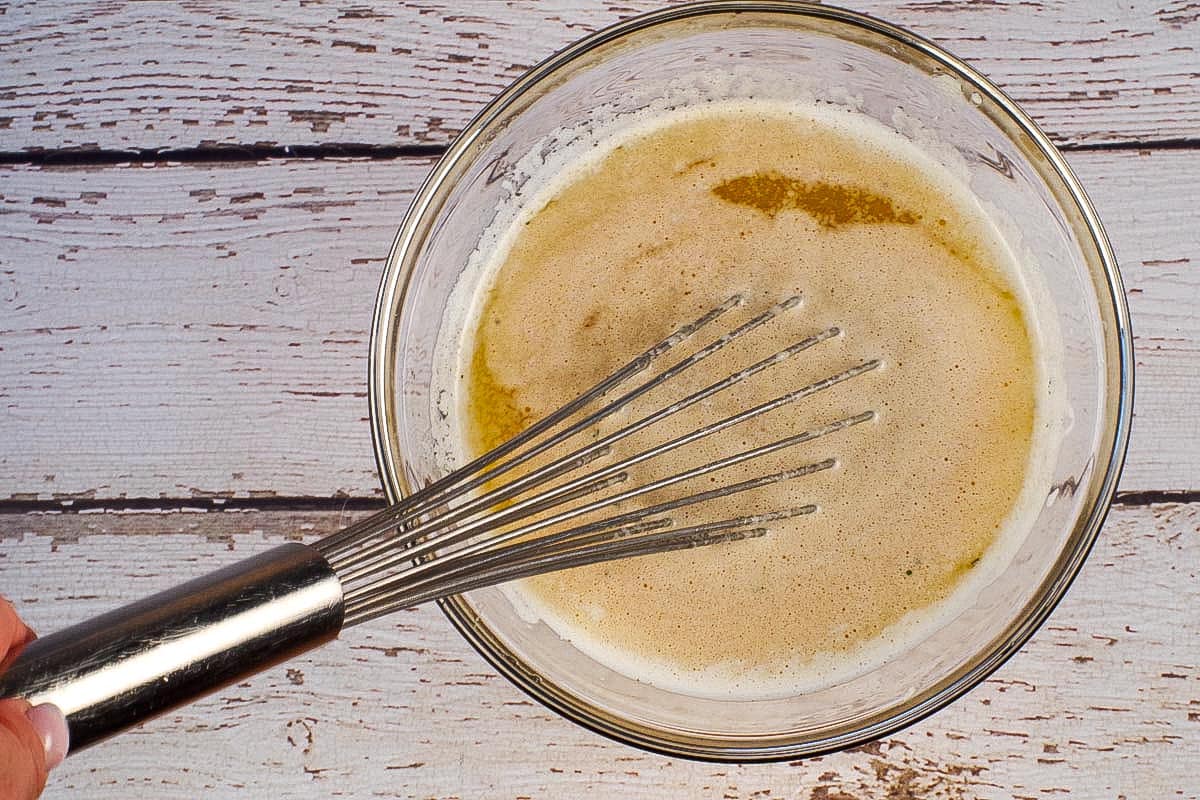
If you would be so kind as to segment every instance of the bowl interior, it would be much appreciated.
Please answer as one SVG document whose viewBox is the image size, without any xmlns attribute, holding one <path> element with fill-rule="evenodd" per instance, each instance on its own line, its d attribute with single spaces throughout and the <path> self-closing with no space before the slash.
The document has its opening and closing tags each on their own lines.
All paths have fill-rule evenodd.
<svg viewBox="0 0 1200 800">
<path fill-rule="evenodd" d="M 908 34 L 866 18 L 829 8 L 718 3 L 675 9 L 634 20 L 589 38 L 533 70 L 489 106 L 460 137 L 415 200 L 390 256 L 377 310 L 371 381 L 376 446 L 385 485 L 392 498 L 441 476 L 445 460 L 435 435 L 437 415 L 455 413 L 444 387 L 434 386 L 438 337 L 457 337 L 462 331 L 443 329 L 443 316 L 454 287 L 476 248 L 489 246 L 488 233 L 498 212 L 536 169 L 553 169 L 556 154 L 581 131 L 671 99 L 674 104 L 749 97 L 847 105 L 899 131 L 955 171 L 983 203 L 1022 263 L 1036 301 L 1038 321 L 1062 346 L 1056 377 L 1070 417 L 1035 526 L 1008 566 L 980 591 L 972 608 L 876 671 L 820 691 L 769 700 L 712 700 L 671 692 L 638 682 L 593 660 L 541 623 L 526 621 L 500 589 L 476 591 L 443 604 L 451 619 L 494 665 L 537 699 L 587 726 L 641 746 L 683 756 L 735 760 L 790 758 L 855 744 L 910 723 L 968 690 L 1014 651 L 1049 613 L 1082 562 L 1104 516 L 1123 454 L 1130 390 L 1126 313 L 1116 268 L 1094 214 L 1060 157 L 1026 117 L 988 83 L 956 60 Z"/>
</svg>

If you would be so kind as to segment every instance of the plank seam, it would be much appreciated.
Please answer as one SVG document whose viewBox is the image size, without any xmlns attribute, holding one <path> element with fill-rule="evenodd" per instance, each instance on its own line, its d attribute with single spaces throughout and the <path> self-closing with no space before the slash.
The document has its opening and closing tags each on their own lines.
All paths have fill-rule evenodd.
<svg viewBox="0 0 1200 800">
<path fill-rule="evenodd" d="M 367 160 L 392 160 L 406 158 L 433 158 L 441 156 L 447 148 L 441 145 L 378 145 L 354 143 L 332 143 L 319 145 L 225 145 L 175 149 L 38 149 L 22 151 L 0 151 L 0 165 L 57 166 L 97 166 L 127 164 L 254 162 L 285 159 L 314 160 L 337 158 L 353 158 Z"/>
<path fill-rule="evenodd" d="M 1143 490 L 1139 491 L 1117 492 L 1113 504 L 1115 506 L 1130 507 L 1169 504 L 1183 504 L 1200 502 L 1200 490 Z"/>
<path fill-rule="evenodd" d="M 235 512 L 258 511 L 316 512 L 377 511 L 385 507 L 383 499 L 364 497 L 295 497 L 272 496 L 266 497 L 127 498 L 93 499 L 14 499 L 0 500 L 0 515 L 14 515 L 44 513 L 68 514 L 154 512 Z"/>
<path fill-rule="evenodd" d="M 1111 142 L 1081 143 L 1062 144 L 1058 146 L 1062 152 L 1097 152 L 1150 150 L 1181 151 L 1200 149 L 1200 139 L 1192 138 L 1164 138 L 1166 139 L 1134 140 Z"/>
<path fill-rule="evenodd" d="M 271 496 L 264 497 L 131 498 L 7 499 L 0 501 L 0 515 L 14 515 L 44 513 L 70 514 L 152 512 L 254 512 L 373 512 L 384 508 L 383 499 L 367 497 L 327 497 Z M 1118 492 L 1113 503 L 1113 507 L 1134 507 L 1169 504 L 1185 504 L 1200 503 L 1200 490 L 1147 490 L 1141 491 Z"/>
<path fill-rule="evenodd" d="M 443 155 L 448 146 L 433 144 L 403 145 L 378 145 L 358 143 L 329 143 L 318 145 L 224 145 L 174 149 L 33 149 L 21 151 L 0 151 L 0 165 L 53 166 L 98 166 L 128 164 L 254 162 L 269 160 L 315 160 L 337 158 L 354 158 L 368 160 L 392 160 L 404 158 L 435 158 Z M 1200 150 L 1200 138 L 1174 138 L 1096 143 L 1063 143 L 1058 148 L 1064 152 L 1110 152 L 1152 150 Z"/>
</svg>

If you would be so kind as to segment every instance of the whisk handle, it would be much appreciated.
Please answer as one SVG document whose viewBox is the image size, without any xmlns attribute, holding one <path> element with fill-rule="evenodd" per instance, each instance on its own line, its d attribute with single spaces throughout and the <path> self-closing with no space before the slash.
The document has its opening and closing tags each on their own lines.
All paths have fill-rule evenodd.
<svg viewBox="0 0 1200 800">
<path fill-rule="evenodd" d="M 66 715 L 70 732 L 70 753 L 78 750 L 337 637 L 344 618 L 342 585 L 325 558 L 305 545 L 291 542 L 182 585 L 38 639 L 28 645 L 0 676 L 0 697 L 22 697 L 32 704 L 55 703 Z"/>
</svg>

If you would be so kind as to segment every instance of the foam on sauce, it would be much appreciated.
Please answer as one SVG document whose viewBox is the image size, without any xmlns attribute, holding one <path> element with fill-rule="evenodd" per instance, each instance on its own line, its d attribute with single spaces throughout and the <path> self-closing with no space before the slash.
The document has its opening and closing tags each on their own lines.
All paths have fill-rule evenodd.
<svg viewBox="0 0 1200 800">
<path fill-rule="evenodd" d="M 1003 564 L 1030 526 L 1050 437 L 1044 424 L 1047 384 L 1017 267 L 985 214 L 960 182 L 902 138 L 858 114 L 745 100 L 663 113 L 609 134 L 570 170 L 549 177 L 497 239 L 474 283 L 457 355 L 461 454 L 475 456 L 550 412 L 677 327 L 737 293 L 748 301 L 729 315 L 738 322 L 795 293 L 802 305 L 686 375 L 669 393 L 677 397 L 831 325 L 844 333 L 654 429 L 654 440 L 674 436 L 863 361 L 880 358 L 884 367 L 652 463 L 630 482 L 665 475 L 866 409 L 877 411 L 877 421 L 786 451 L 716 478 L 723 483 L 826 458 L 839 459 L 836 469 L 705 505 L 703 520 L 816 502 L 818 514 L 775 523 L 761 539 L 565 571 L 513 584 L 511 597 L 577 647 L 619 672 L 668 689 L 704 696 L 771 697 L 820 687 L 854 676 L 903 649 L 963 606 Z M 666 395 L 656 394 L 600 427 L 602 434 L 659 405 Z"/>
</svg>

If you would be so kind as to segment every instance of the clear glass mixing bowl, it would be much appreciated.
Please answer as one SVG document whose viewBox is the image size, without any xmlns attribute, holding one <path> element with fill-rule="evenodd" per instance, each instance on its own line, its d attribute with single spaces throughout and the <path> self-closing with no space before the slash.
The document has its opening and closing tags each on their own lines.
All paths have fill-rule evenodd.
<svg viewBox="0 0 1200 800">
<path fill-rule="evenodd" d="M 434 457 L 432 359 L 448 296 L 484 232 L 520 178 L 514 165 L 529 152 L 549 153 L 596 110 L 632 112 L 661 98 L 666 87 L 697 85 L 699 93 L 845 103 L 923 142 L 951 162 L 1000 224 L 1040 291 L 1040 314 L 1058 328 L 1064 346 L 1062 380 L 1071 418 L 1037 524 L 1005 571 L 982 591 L 972 609 L 870 674 L 823 690 L 774 700 L 716 700 L 691 697 L 638 682 L 591 659 L 541 624 L 524 621 L 499 589 L 477 591 L 441 603 L 449 619 L 494 667 L 535 699 L 584 726 L 630 744 L 676 756 L 731 761 L 789 759 L 857 745 L 917 721 L 971 689 L 1015 652 L 1048 616 L 1079 569 L 1103 522 L 1122 464 L 1131 416 L 1132 366 L 1128 313 L 1114 257 L 1092 206 L 1060 154 L 1030 118 L 984 77 L 950 54 L 910 33 L 859 14 L 824 6 L 793 3 L 709 2 L 643 15 L 588 37 L 532 69 L 494 100 L 461 133 L 416 195 L 389 255 L 375 313 L 369 385 L 375 450 L 384 486 L 392 501 L 442 474 Z"/>
</svg>

